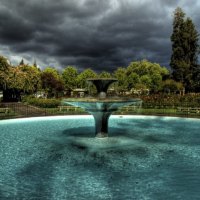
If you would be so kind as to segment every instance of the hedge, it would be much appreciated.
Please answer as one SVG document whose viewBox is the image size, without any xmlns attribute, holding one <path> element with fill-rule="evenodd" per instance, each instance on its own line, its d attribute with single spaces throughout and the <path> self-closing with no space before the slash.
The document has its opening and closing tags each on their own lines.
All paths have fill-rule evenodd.
<svg viewBox="0 0 200 200">
<path fill-rule="evenodd" d="M 61 101 L 57 99 L 46 99 L 38 98 L 30 97 L 26 97 L 23 101 L 28 103 L 29 104 L 39 107 L 44 108 L 54 108 L 58 107 L 61 103 Z"/>
</svg>

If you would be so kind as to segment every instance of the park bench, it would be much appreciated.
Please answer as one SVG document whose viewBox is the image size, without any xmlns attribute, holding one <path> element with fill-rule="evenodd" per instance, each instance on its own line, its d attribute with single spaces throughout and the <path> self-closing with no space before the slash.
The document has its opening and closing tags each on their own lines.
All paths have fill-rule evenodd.
<svg viewBox="0 0 200 200">
<path fill-rule="evenodd" d="M 178 112 L 189 113 L 200 113 L 200 108 L 196 107 L 198 108 L 184 107 L 178 107 L 177 110 Z"/>
<path fill-rule="evenodd" d="M 135 109 L 139 107 L 137 106 L 123 106 L 125 107 L 121 107 L 120 110 L 123 111 L 128 111 L 126 112 L 131 111 L 137 110 Z"/>
<path fill-rule="evenodd" d="M 200 113 L 200 108 L 190 108 L 189 112 L 192 113 Z"/>
<path fill-rule="evenodd" d="M 77 111 L 78 109 L 78 107 L 72 106 L 58 106 L 60 112 L 61 111 Z"/>
<path fill-rule="evenodd" d="M 7 114 L 8 114 L 10 110 L 8 109 L 10 108 L 5 107 L 7 108 L 0 108 L 0 113 Z"/>
</svg>

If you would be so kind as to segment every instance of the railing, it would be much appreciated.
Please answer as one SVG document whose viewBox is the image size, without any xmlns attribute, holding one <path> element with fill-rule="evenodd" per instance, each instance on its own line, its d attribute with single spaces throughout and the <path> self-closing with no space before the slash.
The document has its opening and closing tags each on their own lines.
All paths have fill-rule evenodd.
<svg viewBox="0 0 200 200">
<path fill-rule="evenodd" d="M 21 103 L 0 103 L 0 119 L 13 118 L 26 117 L 41 116 L 62 115 L 74 115 L 89 114 L 83 109 L 78 107 L 72 106 L 60 106 L 53 108 L 41 108 Z M 190 107 L 186 105 L 188 104 L 182 104 L 181 106 L 173 105 L 174 106 L 168 105 L 156 105 L 152 106 L 151 104 L 145 104 L 145 106 L 126 106 L 121 108 L 116 112 L 112 114 L 118 114 L 122 115 L 127 114 L 134 115 L 138 114 L 145 115 L 159 115 L 174 116 L 193 117 L 200 118 L 200 106 L 198 107 Z"/>
</svg>

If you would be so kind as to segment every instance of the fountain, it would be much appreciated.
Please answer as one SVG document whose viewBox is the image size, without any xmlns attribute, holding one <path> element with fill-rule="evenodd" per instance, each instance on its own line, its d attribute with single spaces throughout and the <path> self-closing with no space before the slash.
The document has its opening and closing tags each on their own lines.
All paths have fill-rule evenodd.
<svg viewBox="0 0 200 200">
<path fill-rule="evenodd" d="M 126 115 L 122 119 L 119 115 L 109 116 L 121 106 L 140 103 L 140 99 L 112 98 L 108 98 L 107 94 L 107 90 L 110 84 L 116 81 L 115 79 L 89 79 L 97 88 L 97 97 L 89 98 L 68 99 L 64 100 L 64 104 L 68 103 L 85 108 L 92 115 L 84 116 L 55 116 L 18 119 L 0 120 L 0 199 L 41 199 L 45 200 L 66 199 L 76 200 L 94 199 L 99 200 L 103 199 L 107 200 L 114 199 L 147 199 L 151 200 L 158 199 L 199 199 L 200 169 L 200 136 L 199 132 L 200 126 L 200 119 L 159 116 Z M 108 136 L 108 119 L 110 124 L 109 133 L 109 137 L 105 140 L 98 140 L 92 136 L 93 132 L 93 116 L 95 120 L 96 132 L 96 137 L 103 137 Z"/>
<path fill-rule="evenodd" d="M 94 97 L 80 98 L 72 99 L 74 98 L 65 99 L 63 100 L 63 104 L 69 104 L 83 108 L 94 117 L 95 123 L 95 133 L 96 137 L 100 138 L 104 138 L 108 136 L 108 121 L 111 114 L 116 111 L 121 107 L 134 104 L 135 105 L 142 102 L 140 101 L 142 100 L 138 99 L 116 98 L 108 98 L 107 95 L 107 91 L 110 85 L 115 82 L 117 81 L 117 79 L 111 78 L 94 78 L 92 79 L 88 79 L 88 81 L 93 83 L 95 86 L 97 90 L 97 96 L 95 99 Z"/>
</svg>

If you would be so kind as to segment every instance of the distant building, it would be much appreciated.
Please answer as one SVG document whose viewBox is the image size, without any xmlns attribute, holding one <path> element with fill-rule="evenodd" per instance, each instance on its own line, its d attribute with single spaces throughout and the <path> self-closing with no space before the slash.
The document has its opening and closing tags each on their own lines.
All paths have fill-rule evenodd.
<svg viewBox="0 0 200 200">
<path fill-rule="evenodd" d="M 77 89 L 73 89 L 71 92 L 71 96 L 74 97 L 84 97 L 87 92 L 88 92 L 87 89 L 79 88 L 75 88 Z"/>
<path fill-rule="evenodd" d="M 38 91 L 33 95 L 37 98 L 47 98 L 47 94 L 43 91 Z"/>
<path fill-rule="evenodd" d="M 131 94 L 142 95 L 149 95 L 150 91 L 149 89 L 138 89 L 132 88 L 130 91 Z"/>
</svg>

